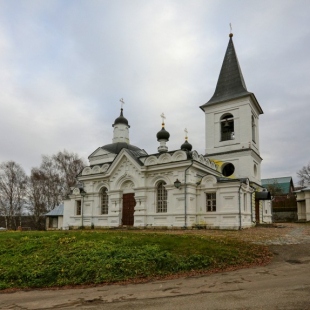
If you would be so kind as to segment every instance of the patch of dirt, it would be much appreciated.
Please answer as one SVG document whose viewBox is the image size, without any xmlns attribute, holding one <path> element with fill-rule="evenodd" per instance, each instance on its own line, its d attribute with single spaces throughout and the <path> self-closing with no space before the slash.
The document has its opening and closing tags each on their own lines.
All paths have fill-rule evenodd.
<svg viewBox="0 0 310 310">
<path fill-rule="evenodd" d="M 213 230 L 209 229 L 201 230 L 170 230 L 160 231 L 161 233 L 174 234 L 188 234 L 210 236 L 226 237 L 248 242 L 267 245 L 282 245 L 291 244 L 310 243 L 310 225 L 307 223 L 284 223 L 282 224 L 277 224 L 265 226 L 259 226 L 251 228 L 240 230 Z M 154 230 L 148 232 L 160 232 L 155 230 Z"/>
<path fill-rule="evenodd" d="M 273 245 L 268 247 L 271 252 L 272 252 L 274 256 L 272 260 L 273 263 L 284 262 L 291 264 L 309 264 L 310 262 L 309 258 L 310 256 L 310 245 L 301 243 L 297 244 L 279 245 Z"/>
</svg>

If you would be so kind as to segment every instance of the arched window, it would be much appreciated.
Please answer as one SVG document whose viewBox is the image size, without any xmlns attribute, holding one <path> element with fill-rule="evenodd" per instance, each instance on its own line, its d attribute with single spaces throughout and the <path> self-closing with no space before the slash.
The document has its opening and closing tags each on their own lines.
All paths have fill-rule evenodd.
<svg viewBox="0 0 310 310">
<path fill-rule="evenodd" d="M 101 209 L 101 214 L 108 214 L 108 199 L 107 188 L 103 187 L 100 191 Z"/>
<path fill-rule="evenodd" d="M 255 141 L 255 120 L 253 114 L 251 119 L 252 129 L 252 139 L 254 143 Z"/>
<path fill-rule="evenodd" d="M 221 124 L 221 141 L 233 140 L 235 138 L 234 127 L 234 119 L 232 114 L 224 114 L 221 118 L 220 120 Z"/>
<path fill-rule="evenodd" d="M 157 184 L 157 212 L 159 213 L 163 213 L 167 212 L 167 191 L 164 186 L 166 183 L 162 181 Z"/>
</svg>

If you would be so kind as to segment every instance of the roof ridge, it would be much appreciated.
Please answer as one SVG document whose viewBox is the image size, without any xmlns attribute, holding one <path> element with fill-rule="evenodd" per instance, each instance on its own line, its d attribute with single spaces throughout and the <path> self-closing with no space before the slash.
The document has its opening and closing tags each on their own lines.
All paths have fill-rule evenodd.
<svg viewBox="0 0 310 310">
<path fill-rule="evenodd" d="M 284 177 L 280 177 L 268 178 L 263 178 L 260 180 L 268 180 L 281 179 L 288 178 L 292 179 L 292 176 L 288 176 Z"/>
</svg>

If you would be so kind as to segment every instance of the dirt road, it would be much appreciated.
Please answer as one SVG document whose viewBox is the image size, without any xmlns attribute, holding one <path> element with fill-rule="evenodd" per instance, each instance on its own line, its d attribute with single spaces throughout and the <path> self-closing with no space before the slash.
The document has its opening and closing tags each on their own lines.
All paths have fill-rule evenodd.
<svg viewBox="0 0 310 310">
<path fill-rule="evenodd" d="M 289 309 L 310 309 L 310 225 L 286 224 L 281 228 L 256 228 L 252 231 L 234 232 L 229 233 L 243 238 L 247 235 L 252 235 L 251 239 L 255 242 L 267 244 L 274 254 L 274 258 L 270 264 L 264 267 L 259 267 L 209 275 L 205 276 L 158 281 L 142 284 L 118 285 L 103 286 L 92 288 L 60 290 L 42 290 L 22 291 L 0 294 L 0 309 L 113 309 L 159 309 L 163 310 L 170 309 Z M 226 234 L 230 232 L 217 232 Z M 269 235 L 267 230 L 271 230 Z"/>
</svg>

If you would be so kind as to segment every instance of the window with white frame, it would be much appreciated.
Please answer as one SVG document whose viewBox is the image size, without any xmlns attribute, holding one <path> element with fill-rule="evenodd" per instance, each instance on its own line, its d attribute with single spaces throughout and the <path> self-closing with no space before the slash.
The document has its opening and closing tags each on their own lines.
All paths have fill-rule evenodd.
<svg viewBox="0 0 310 310">
<path fill-rule="evenodd" d="M 162 181 L 157 184 L 157 213 L 163 213 L 167 212 L 167 191 L 165 188 L 166 183 Z"/>
<path fill-rule="evenodd" d="M 216 193 L 206 193 L 206 211 L 209 212 L 215 212 L 216 210 Z"/>
<path fill-rule="evenodd" d="M 107 189 L 108 188 L 104 187 L 102 189 L 101 187 L 100 194 L 101 212 L 101 214 L 108 214 L 108 198 Z"/>
</svg>

